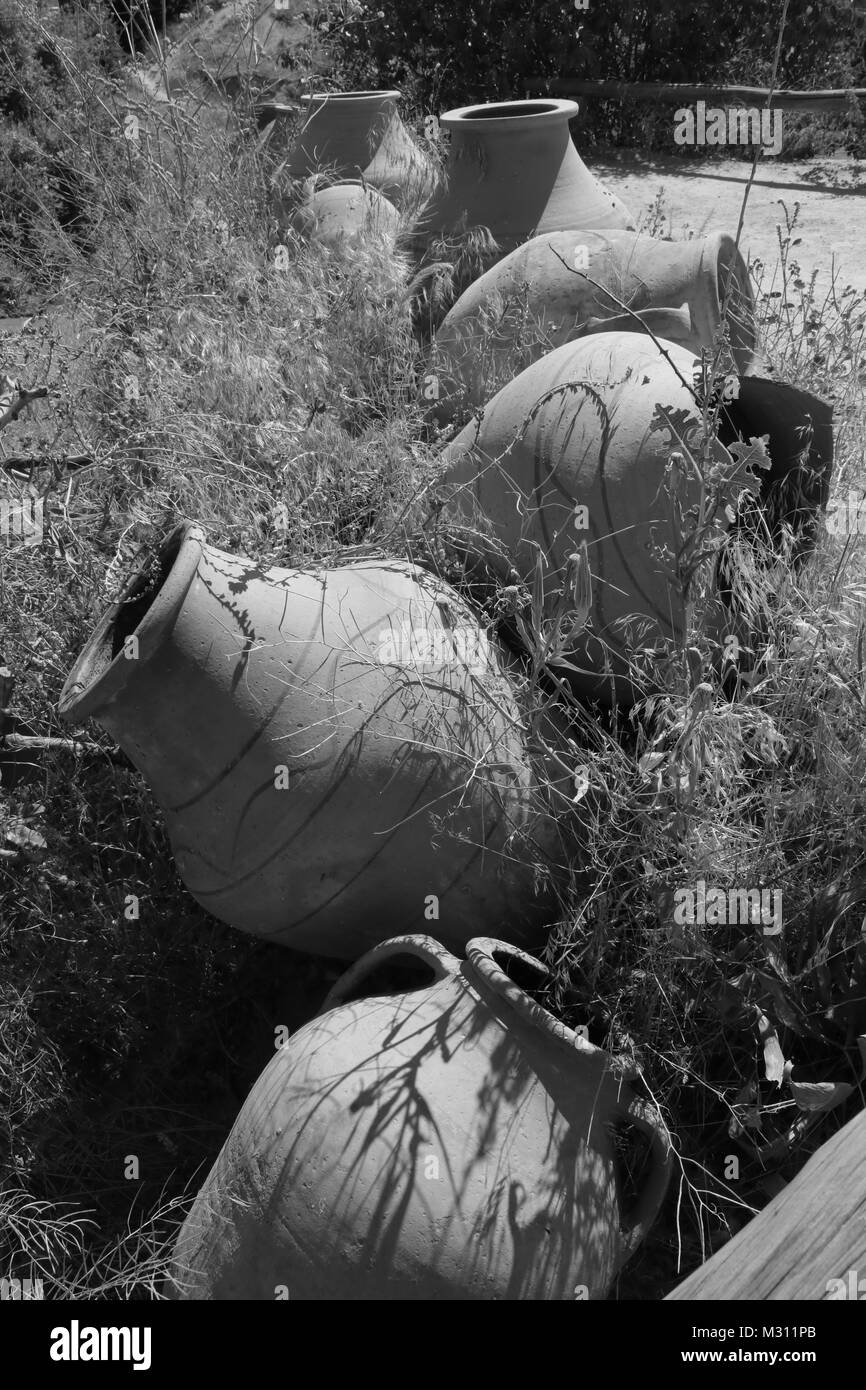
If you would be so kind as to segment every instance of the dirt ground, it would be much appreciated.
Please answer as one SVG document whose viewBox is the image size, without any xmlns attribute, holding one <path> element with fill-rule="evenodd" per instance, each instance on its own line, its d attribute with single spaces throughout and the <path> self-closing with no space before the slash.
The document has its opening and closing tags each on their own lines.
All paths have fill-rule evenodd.
<svg viewBox="0 0 866 1390">
<path fill-rule="evenodd" d="M 804 281 L 817 271 L 816 289 L 820 302 L 830 290 L 835 273 L 836 293 L 850 284 L 861 293 L 866 293 L 866 162 L 845 158 L 825 158 L 785 163 L 772 159 L 762 159 L 749 194 L 740 246 L 751 260 L 762 260 L 771 280 L 779 258 L 779 230 L 786 235 L 785 207 L 790 218 L 799 205 L 794 237 L 802 240 L 791 252 L 799 262 Z M 751 164 L 743 161 L 713 158 L 685 162 L 679 158 L 623 152 L 604 159 L 586 159 L 593 171 L 645 224 L 660 189 L 666 221 L 662 234 L 677 236 L 688 230 L 699 233 L 715 230 L 736 233 Z M 778 278 L 774 285 L 765 283 L 764 288 L 782 288 Z"/>
</svg>

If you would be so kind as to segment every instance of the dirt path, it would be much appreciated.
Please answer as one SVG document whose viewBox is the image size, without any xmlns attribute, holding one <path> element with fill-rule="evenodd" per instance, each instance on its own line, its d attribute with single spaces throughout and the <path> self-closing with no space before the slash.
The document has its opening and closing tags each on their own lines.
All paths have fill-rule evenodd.
<svg viewBox="0 0 866 1390">
<path fill-rule="evenodd" d="M 850 284 L 866 295 L 866 161 L 827 158 L 786 163 L 764 159 L 749 195 L 741 243 L 745 254 L 763 261 L 771 273 L 779 258 L 778 227 L 785 235 L 786 224 L 781 202 L 792 216 L 796 203 L 800 205 L 794 237 L 802 241 L 791 253 L 798 259 L 805 281 L 814 270 L 818 272 L 816 288 L 821 298 L 829 291 L 835 267 L 837 291 Z M 645 221 L 661 188 L 664 195 L 663 208 L 668 220 L 662 234 L 681 235 L 685 229 L 699 233 L 717 229 L 736 234 L 742 201 L 752 165 L 727 158 L 685 162 L 671 157 L 645 157 L 626 151 L 622 156 L 588 160 L 594 172 Z"/>
</svg>

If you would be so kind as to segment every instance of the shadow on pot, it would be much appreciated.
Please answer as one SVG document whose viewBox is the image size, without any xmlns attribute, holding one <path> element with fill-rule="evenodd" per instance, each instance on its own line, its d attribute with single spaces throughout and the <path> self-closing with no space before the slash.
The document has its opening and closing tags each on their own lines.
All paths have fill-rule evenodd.
<svg viewBox="0 0 866 1390">
<path fill-rule="evenodd" d="M 437 392 L 424 391 L 432 418 L 444 425 L 462 412 L 465 417 L 490 400 L 494 393 L 549 351 L 594 332 L 652 330 L 656 337 L 677 342 L 697 353 L 706 348 L 723 374 L 759 371 L 764 364 L 758 349 L 754 296 L 747 267 L 732 237 L 720 232 L 686 242 L 669 242 L 621 230 L 602 231 L 574 229 L 532 238 L 473 281 L 449 309 L 431 347 L 425 384 L 436 378 Z"/>
<path fill-rule="evenodd" d="M 210 547 L 200 529 L 184 522 L 133 572 L 117 603 L 104 615 L 65 683 L 58 712 L 68 723 L 96 717 L 147 779 L 162 807 L 180 875 L 200 905 L 231 926 L 302 951 L 347 960 L 389 935 L 394 919 L 418 926 L 435 919 L 444 940 L 460 948 L 484 924 L 507 923 L 516 940 L 531 941 L 550 912 L 556 876 L 580 858 L 580 842 L 566 816 L 552 810 L 551 791 L 566 772 L 542 765 L 529 745 L 519 667 L 453 589 L 406 561 L 366 560 L 343 566 L 261 570 L 253 561 Z"/>
<path fill-rule="evenodd" d="M 422 1300 L 560 1300 L 605 1298 L 617 1271 L 643 1241 L 663 1201 L 672 1167 L 670 1138 L 658 1111 L 639 1098 L 630 1079 L 614 1075 L 608 1055 L 553 1017 L 535 998 L 548 973 L 540 963 L 498 940 L 472 939 L 462 962 L 429 937 L 408 936 L 386 942 L 356 963 L 333 988 L 318 1016 L 290 1039 L 258 1079 L 179 1236 L 167 1293 L 179 1299 Z M 615 1125 L 640 1134 L 646 1142 L 647 1167 L 637 1180 L 638 1198 L 630 1208 L 624 1199 L 613 1135 Z"/>
</svg>

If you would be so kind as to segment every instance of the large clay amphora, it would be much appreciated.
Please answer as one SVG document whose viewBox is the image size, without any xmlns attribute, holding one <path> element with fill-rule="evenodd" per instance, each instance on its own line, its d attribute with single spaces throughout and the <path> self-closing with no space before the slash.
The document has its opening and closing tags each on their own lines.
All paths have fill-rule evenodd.
<svg viewBox="0 0 866 1390">
<path fill-rule="evenodd" d="M 539 234 L 581 228 L 627 228 L 634 224 L 627 208 L 590 173 L 572 141 L 568 122 L 580 109 L 574 101 L 547 99 L 504 102 L 456 109 L 443 114 L 439 123 L 450 140 L 442 182 L 413 228 L 412 249 L 418 263 L 448 262 L 452 265 L 451 302 L 482 272 L 527 240 Z M 450 305 L 439 297 L 431 306 L 425 331 L 435 330 Z M 477 252 L 465 259 L 463 253 L 482 228 L 486 235 Z"/>
<path fill-rule="evenodd" d="M 501 257 L 536 234 L 580 228 L 628 227 L 632 215 L 588 170 L 571 139 L 568 121 L 578 114 L 578 103 L 566 100 L 548 99 L 513 101 L 454 109 L 440 116 L 440 125 L 450 136 L 444 183 L 417 228 L 428 242 L 437 236 L 457 234 L 477 226 L 486 227 L 497 241 Z"/>
<path fill-rule="evenodd" d="M 454 546 L 505 572 L 509 563 L 525 581 L 537 584 L 539 554 L 543 560 L 543 607 L 549 617 L 574 604 L 568 592 L 569 559 L 586 540 L 592 593 L 585 628 L 573 631 L 567 675 L 578 694 L 607 703 L 628 703 L 653 690 L 658 657 L 682 646 L 691 616 L 714 643 L 724 646 L 730 634 L 742 638 L 742 615 L 730 610 L 737 590 L 723 564 L 700 612 L 691 613 L 678 562 L 706 488 L 695 462 L 702 443 L 701 364 L 692 352 L 671 342 L 623 331 L 601 332 L 550 351 L 501 390 L 444 451 L 447 470 L 436 486 L 436 509 L 443 512 Z M 718 434 L 707 441 L 713 464 L 730 484 L 710 522 L 723 534 L 733 524 L 754 545 L 756 556 L 785 553 L 784 528 L 795 533 L 794 559 L 805 558 L 814 539 L 818 513 L 826 503 L 833 457 L 832 409 L 802 389 L 751 374 L 729 380 L 730 398 L 720 409 Z M 770 467 L 748 473 L 755 497 L 748 501 L 727 446 L 766 436 Z"/>
<path fill-rule="evenodd" d="M 473 410 L 544 353 L 590 332 L 605 331 L 605 324 L 645 332 L 648 310 L 687 310 L 681 329 L 672 313 L 663 321 L 648 319 L 653 332 L 695 350 L 712 349 L 722 323 L 726 325 L 734 371 L 745 373 L 755 360 L 757 343 L 754 299 L 747 268 L 733 238 L 721 232 L 687 241 L 669 242 L 623 230 L 568 231 L 536 236 L 497 263 L 466 289 L 439 327 L 431 353 L 430 372 L 436 374 L 438 390 L 426 392 L 437 418 L 444 423 L 459 405 Z M 641 320 L 629 320 L 626 310 L 639 315 Z"/>
<path fill-rule="evenodd" d="M 338 982 L 318 1016 L 282 1045 L 256 1082 L 182 1229 L 174 1253 L 169 1296 L 199 1300 L 530 1300 L 605 1299 L 617 1271 L 645 1236 L 665 1194 L 671 1166 L 669 1137 L 658 1111 L 638 1099 L 629 1081 L 613 1075 L 610 1056 L 558 1021 L 526 992 L 543 984 L 547 973 L 538 962 L 498 940 L 470 940 L 465 961 L 458 961 L 430 937 L 406 935 L 373 949 Z M 624 1207 L 611 1126 L 620 1125 L 648 1141 L 632 1210 Z"/>
<path fill-rule="evenodd" d="M 303 178 L 318 172 L 330 172 L 339 181 L 359 178 L 399 204 L 432 185 L 428 161 L 401 120 L 398 109 L 401 93 L 396 90 L 313 93 L 303 99 L 302 127 L 285 167 L 290 178 Z"/>
<path fill-rule="evenodd" d="M 268 569 L 207 545 L 202 530 L 183 523 L 127 583 L 117 604 L 104 616 L 64 685 L 59 712 L 69 722 L 94 717 L 111 733 L 149 782 L 163 809 L 179 872 L 192 895 L 216 917 L 242 930 L 306 951 L 349 960 L 393 933 L 395 922 L 419 926 L 436 919 L 442 938 L 459 948 L 484 925 L 520 940 L 549 913 L 550 903 L 536 888 L 535 868 L 558 855 L 558 833 L 545 813 L 523 740 L 524 723 L 499 650 L 451 588 L 406 562 L 366 561 L 342 568 Z"/>
<path fill-rule="evenodd" d="M 700 413 L 690 388 L 696 360 L 692 353 L 668 341 L 662 348 L 638 333 L 600 333 L 556 349 L 526 369 L 496 395 L 444 452 L 450 466 L 438 485 L 437 496 L 455 544 L 479 553 L 485 544 L 478 534 L 485 530 L 526 582 L 536 577 L 539 552 L 543 558 L 544 608 L 551 615 L 569 600 L 563 588 L 569 559 L 585 540 L 591 575 L 591 604 L 586 628 L 575 631 L 568 655 L 572 685 L 581 695 L 610 703 L 629 703 L 643 689 L 633 668 L 637 652 L 684 638 L 686 612 L 675 560 L 681 542 L 671 485 L 670 456 L 678 444 L 670 429 L 655 425 L 659 404 L 679 418 L 682 431 L 699 431 Z M 686 473 L 679 496 L 685 511 L 700 497 L 700 479 Z"/>
</svg>

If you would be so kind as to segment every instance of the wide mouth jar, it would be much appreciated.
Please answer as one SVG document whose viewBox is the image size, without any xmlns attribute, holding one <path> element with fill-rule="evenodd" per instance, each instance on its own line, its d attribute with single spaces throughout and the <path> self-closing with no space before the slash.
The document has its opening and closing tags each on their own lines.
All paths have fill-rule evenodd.
<svg viewBox="0 0 866 1390">
<path fill-rule="evenodd" d="M 441 125 L 454 131 L 467 131 L 491 133 L 498 130 L 507 131 L 561 124 L 576 117 L 579 112 L 579 104 L 571 100 L 546 98 L 520 100 L 455 108 L 443 114 L 440 118 Z"/>
</svg>

